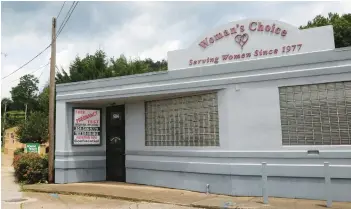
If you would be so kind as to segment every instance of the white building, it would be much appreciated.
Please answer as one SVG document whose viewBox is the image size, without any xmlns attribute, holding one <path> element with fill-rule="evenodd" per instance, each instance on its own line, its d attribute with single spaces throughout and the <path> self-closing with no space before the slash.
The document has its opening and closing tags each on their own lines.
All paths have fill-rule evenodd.
<svg viewBox="0 0 351 209">
<path fill-rule="evenodd" d="M 245 196 L 262 196 L 262 174 L 268 175 L 267 190 L 269 196 L 297 198 L 325 199 L 325 176 L 331 178 L 330 192 L 334 201 L 351 201 L 351 48 L 334 49 L 333 30 L 331 26 L 302 30 L 280 21 L 264 20 L 241 20 L 214 29 L 203 35 L 189 48 L 168 53 L 168 70 L 169 71 L 57 85 L 55 165 L 55 183 L 94 181 L 118 181 L 206 192 L 207 186 L 211 193 Z M 325 173 L 324 162 L 331 164 Z M 266 169 L 262 171 L 262 161 L 267 163 Z"/>
</svg>

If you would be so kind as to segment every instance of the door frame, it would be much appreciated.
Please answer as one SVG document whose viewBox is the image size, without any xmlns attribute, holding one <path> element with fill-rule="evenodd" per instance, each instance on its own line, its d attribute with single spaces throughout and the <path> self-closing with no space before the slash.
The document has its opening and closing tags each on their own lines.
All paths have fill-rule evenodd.
<svg viewBox="0 0 351 209">
<path fill-rule="evenodd" d="M 106 159 L 106 164 L 105 162 L 106 168 L 105 167 L 106 172 L 106 181 L 122 182 L 126 182 L 126 166 L 125 162 L 126 142 L 126 136 L 125 129 L 126 131 L 125 118 L 125 104 L 119 104 L 121 105 L 113 104 L 115 105 L 108 106 L 106 107 L 105 116 L 105 129 L 106 147 L 106 155 L 105 153 Z M 113 180 L 109 180 L 107 177 L 108 173 L 108 157 L 107 148 L 109 143 L 108 142 L 108 130 L 111 117 L 110 116 L 111 112 L 113 112 L 114 111 L 109 111 L 110 107 L 113 110 L 114 107 L 123 107 L 123 119 L 122 117 L 123 122 L 124 134 L 124 140 L 123 145 L 124 143 L 123 150 L 123 156 L 124 160 L 123 169 L 123 179 L 120 181 Z"/>
</svg>

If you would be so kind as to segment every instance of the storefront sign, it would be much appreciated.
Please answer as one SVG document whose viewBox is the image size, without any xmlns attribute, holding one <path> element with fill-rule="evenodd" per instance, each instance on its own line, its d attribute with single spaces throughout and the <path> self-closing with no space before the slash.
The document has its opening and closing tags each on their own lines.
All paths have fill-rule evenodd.
<svg viewBox="0 0 351 209">
<path fill-rule="evenodd" d="M 233 27 L 227 30 L 227 29 L 222 32 L 220 32 L 216 33 L 213 37 L 207 38 L 207 37 L 198 44 L 203 48 L 207 48 L 210 45 L 214 43 L 214 42 L 226 37 L 232 37 L 229 35 L 235 35 L 234 39 L 237 44 L 238 44 L 242 49 L 247 42 L 248 42 L 249 38 L 248 32 L 247 34 L 245 25 L 235 24 L 237 25 Z M 250 31 L 254 31 L 261 32 L 272 35 L 284 37 L 287 35 L 287 30 L 283 29 L 283 30 L 274 23 L 271 25 L 265 25 L 260 22 L 250 22 L 248 27 Z"/>
<path fill-rule="evenodd" d="M 267 20 L 250 20 L 246 19 L 237 22 L 233 22 L 217 28 L 205 35 L 201 37 L 187 49 L 168 52 L 168 69 L 173 70 L 204 66 L 249 60 L 291 55 L 303 53 L 307 53 L 326 50 L 331 50 L 335 48 L 334 41 L 333 30 L 332 26 L 327 26 L 302 30 L 300 30 L 296 27 L 279 21 Z"/>
<path fill-rule="evenodd" d="M 39 153 L 39 148 L 40 144 L 38 143 L 26 143 L 26 152 L 28 153 L 32 152 L 35 153 Z"/>
<path fill-rule="evenodd" d="M 101 109 L 87 108 L 74 108 L 73 111 L 73 145 L 101 145 Z"/>
</svg>

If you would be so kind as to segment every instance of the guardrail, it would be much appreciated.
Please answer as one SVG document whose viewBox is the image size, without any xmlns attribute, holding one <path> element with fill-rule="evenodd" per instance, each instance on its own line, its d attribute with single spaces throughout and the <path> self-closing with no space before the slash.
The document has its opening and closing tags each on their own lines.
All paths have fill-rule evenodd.
<svg viewBox="0 0 351 209">
<path fill-rule="evenodd" d="M 335 201 L 349 201 L 349 181 L 351 177 L 351 165 L 345 161 L 351 159 L 350 156 L 335 158 L 329 156 L 317 157 L 312 158 L 309 156 L 305 157 L 306 161 L 301 162 L 301 157 L 296 160 L 290 154 L 289 158 L 295 160 L 280 160 L 272 159 L 272 163 L 269 163 L 269 159 L 256 161 L 255 163 L 247 162 L 243 162 L 239 159 L 232 163 L 230 159 L 223 161 L 217 158 L 209 162 L 205 158 L 202 162 L 197 160 L 173 158 L 169 159 L 143 159 L 135 158 L 126 160 L 126 169 L 139 169 L 155 171 L 176 172 L 195 174 L 230 176 L 230 181 L 232 181 L 232 185 L 220 183 L 217 184 L 213 179 L 204 179 L 197 181 L 197 185 L 162 185 L 174 188 L 192 190 L 201 192 L 226 194 L 236 196 L 253 196 L 266 197 L 263 202 L 267 203 L 269 194 L 273 197 L 300 198 L 322 200 L 326 200 L 329 208 L 332 204 L 332 199 Z M 300 191 L 298 186 L 302 186 L 308 190 Z M 136 178 L 135 181 L 145 183 L 145 181 Z M 318 191 L 314 191 L 314 186 L 318 186 Z M 281 187 L 289 186 L 290 183 L 291 189 Z M 329 159 L 335 163 L 329 164 Z M 251 176 L 248 178 L 240 178 L 244 176 Z M 215 184 L 213 191 L 211 184 Z M 241 176 L 232 180 L 232 177 Z M 250 184 L 244 186 L 245 182 Z M 334 195 L 334 191 L 339 193 Z M 341 189 L 336 191 L 337 187 Z M 204 187 L 200 186 L 204 183 Z"/>
<path fill-rule="evenodd" d="M 324 180 L 325 178 L 324 187 L 325 194 L 326 206 L 328 208 L 332 207 L 332 199 L 331 186 L 331 182 L 330 169 L 329 162 L 324 162 Z M 267 189 L 268 185 L 267 164 L 266 161 L 261 163 L 262 167 L 262 176 L 261 174 L 262 180 L 262 192 L 263 202 L 264 204 L 268 204 L 268 193 Z"/>
</svg>

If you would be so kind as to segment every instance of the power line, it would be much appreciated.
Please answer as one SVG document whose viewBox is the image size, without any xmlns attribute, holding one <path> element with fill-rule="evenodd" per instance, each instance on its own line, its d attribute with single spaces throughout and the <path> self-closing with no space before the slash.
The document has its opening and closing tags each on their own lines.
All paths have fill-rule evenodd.
<svg viewBox="0 0 351 209">
<path fill-rule="evenodd" d="M 39 81 L 44 71 L 44 68 L 38 78 Z"/>
<path fill-rule="evenodd" d="M 75 3 L 75 1 L 73 1 L 67 13 L 66 14 L 66 15 L 62 21 L 60 25 L 60 26 L 57 31 L 59 32 L 61 29 L 63 25 L 67 19 Z M 55 35 L 58 36 L 58 35 L 59 34 Z"/>
<path fill-rule="evenodd" d="M 42 70 L 41 74 L 40 74 L 38 78 L 39 80 L 42 75 L 45 69 L 45 67 L 49 65 L 50 63 L 50 59 L 49 61 L 44 67 Z"/>
<path fill-rule="evenodd" d="M 66 21 L 64 22 L 62 22 L 60 29 L 58 31 L 57 37 L 58 37 L 67 23 L 75 9 L 79 2 L 77 1 L 78 2 L 73 2 L 69 11 L 71 10 L 72 6 L 73 7 L 72 11 L 70 13 L 68 11 L 69 15 Z M 67 16 L 66 14 L 66 18 Z"/>
<path fill-rule="evenodd" d="M 60 71 L 59 69 L 56 64 L 55 67 L 56 68 L 59 73 Z"/>
<path fill-rule="evenodd" d="M 38 78 L 40 84 L 40 79 L 43 74 L 43 73 L 45 69 L 44 67 L 41 73 Z M 50 63 L 49 61 L 48 65 Z M 44 83 L 44 85 L 45 85 L 45 84 Z"/>
<path fill-rule="evenodd" d="M 27 74 L 33 74 L 41 69 L 42 69 L 49 65 L 50 63 L 49 61 L 46 65 L 42 66 L 30 73 Z M 20 78 L 16 79 L 11 81 L 12 82 L 19 80 Z M 43 69 L 43 71 L 44 71 L 44 70 Z"/>
<path fill-rule="evenodd" d="M 60 30 L 57 36 L 56 35 L 56 39 L 57 39 L 60 32 L 61 32 L 68 21 L 74 10 L 78 3 L 79 2 L 73 2 L 70 9 L 67 14 L 66 13 L 66 17 L 65 19 L 67 18 L 66 22 L 62 22 L 62 23 L 59 30 Z M 27 65 L 43 53 L 49 48 L 50 48 L 51 44 L 51 42 L 48 46 L 33 58 L 14 71 L 6 76 L 1 78 L 3 79 L 2 80 L 8 77 L 21 69 Z M 73 7 L 73 10 L 71 11 L 71 10 Z M 71 13 L 69 13 L 70 11 L 72 12 Z M 76 3 L 75 5 L 73 4 Z M 61 9 L 62 10 L 63 6 Z M 60 12 L 59 13 L 60 15 Z"/>
<path fill-rule="evenodd" d="M 62 5 L 60 10 L 56 18 L 57 19 L 58 19 L 64 6 L 66 1 L 64 1 L 63 5 Z"/>
<path fill-rule="evenodd" d="M 27 62 L 17 69 L 11 73 L 1 79 L 4 79 L 8 77 L 21 69 L 27 65 L 39 56 L 49 48 L 50 48 L 51 44 L 48 46 L 42 51 L 33 58 Z"/>
</svg>

